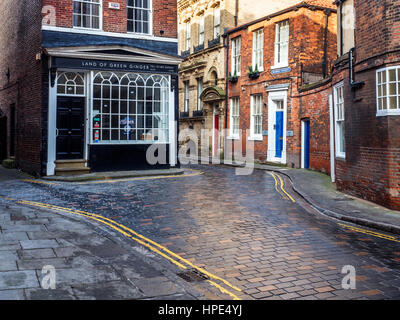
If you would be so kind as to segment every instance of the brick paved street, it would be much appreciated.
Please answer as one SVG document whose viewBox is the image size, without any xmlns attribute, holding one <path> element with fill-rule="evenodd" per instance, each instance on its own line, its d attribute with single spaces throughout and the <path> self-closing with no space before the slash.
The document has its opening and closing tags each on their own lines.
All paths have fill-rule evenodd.
<svg viewBox="0 0 400 320">
<path fill-rule="evenodd" d="M 235 292 L 241 299 L 387 299 L 400 298 L 400 245 L 396 238 L 386 239 L 370 234 L 343 227 L 336 221 L 304 208 L 304 204 L 290 191 L 289 183 L 285 180 L 285 189 L 297 202 L 293 201 L 276 191 L 274 178 L 267 171 L 256 171 L 250 176 L 236 176 L 234 168 L 214 166 L 193 166 L 189 168 L 202 172 L 187 170 L 192 174 L 175 177 L 151 178 L 74 184 L 68 183 L 42 184 L 19 180 L 10 181 L 0 187 L 0 196 L 11 197 L 16 200 L 28 200 L 98 214 L 132 229 L 209 272 L 240 288 L 242 292 Z M 341 285 L 344 275 L 341 271 L 345 265 L 355 266 L 357 274 L 357 288 L 353 290 L 343 290 Z M 36 244 L 29 241 L 23 244 L 28 247 Z M 169 262 L 172 271 L 177 268 Z M 8 200 L 0 199 L 3 204 Z"/>
</svg>

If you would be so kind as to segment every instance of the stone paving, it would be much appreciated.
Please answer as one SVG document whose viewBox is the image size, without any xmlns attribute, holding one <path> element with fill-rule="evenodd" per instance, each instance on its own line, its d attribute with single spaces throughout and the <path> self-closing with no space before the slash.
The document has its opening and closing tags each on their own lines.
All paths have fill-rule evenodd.
<svg viewBox="0 0 400 320">
<path fill-rule="evenodd" d="M 97 299 L 164 299 L 189 300 L 210 298 L 219 299 L 223 297 L 211 293 L 207 296 L 202 292 L 191 287 L 184 281 L 168 270 L 171 266 L 166 267 L 150 253 L 121 239 L 117 234 L 113 234 L 98 226 L 43 210 L 26 208 L 19 205 L 2 203 L 0 209 L 0 300 L 40 300 L 55 299 L 59 300 L 82 299 L 86 300 Z M 42 272 L 45 266 L 54 266 L 56 285 L 54 290 L 45 288 L 43 284 L 48 271 Z"/>
<path fill-rule="evenodd" d="M 298 198 L 296 203 L 284 199 L 275 189 L 274 179 L 265 171 L 256 171 L 250 176 L 236 176 L 233 168 L 210 166 L 192 166 L 191 169 L 201 170 L 204 174 L 161 179 L 115 181 L 104 183 L 73 184 L 63 183 L 51 185 L 14 181 L 0 189 L 0 195 L 52 204 L 99 214 L 129 227 L 164 246 L 185 258 L 241 288 L 240 298 L 249 299 L 400 299 L 400 242 L 390 240 L 344 228 L 336 221 L 311 211 Z M 342 268 L 348 265 L 355 266 L 357 276 L 356 289 L 346 290 L 342 288 Z M 19 241 L 40 239 L 28 238 L 28 234 L 40 234 L 44 230 L 19 231 L 18 223 L 14 227 L 14 234 L 22 237 Z M 101 274 L 107 274 L 106 264 Z M 27 272 L 26 279 L 31 279 L 32 275 Z M 11 259 L 16 258 L 10 251 Z M 52 248 L 56 252 L 62 248 Z M 35 245 L 27 242 L 26 246 Z"/>
</svg>

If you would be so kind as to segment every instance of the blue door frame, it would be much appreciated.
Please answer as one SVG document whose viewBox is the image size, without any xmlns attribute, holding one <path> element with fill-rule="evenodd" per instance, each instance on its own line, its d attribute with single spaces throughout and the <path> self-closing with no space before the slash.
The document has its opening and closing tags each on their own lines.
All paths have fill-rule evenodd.
<svg viewBox="0 0 400 320">
<path fill-rule="evenodd" d="M 276 153 L 275 157 L 278 158 L 282 158 L 283 144 L 283 118 L 284 112 L 282 111 L 277 111 L 276 114 L 276 134 L 275 138 L 276 142 Z"/>
<path fill-rule="evenodd" d="M 304 121 L 303 120 L 304 126 L 304 167 L 305 169 L 309 169 L 310 167 L 310 121 L 308 120 Z"/>
</svg>

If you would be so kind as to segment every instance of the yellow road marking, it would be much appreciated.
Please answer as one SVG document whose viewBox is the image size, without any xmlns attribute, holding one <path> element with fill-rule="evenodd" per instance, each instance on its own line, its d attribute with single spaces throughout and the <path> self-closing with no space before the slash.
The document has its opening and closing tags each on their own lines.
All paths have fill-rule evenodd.
<svg viewBox="0 0 400 320">
<path fill-rule="evenodd" d="M 86 212 L 57 206 L 53 205 L 30 201 L 21 200 L 16 203 L 23 204 L 70 213 L 78 215 L 87 217 L 105 224 L 124 235 L 134 240 L 160 255 L 173 263 L 183 269 L 187 269 L 184 265 L 173 259 L 157 249 L 158 248 L 181 261 L 186 264 L 199 271 L 211 278 L 220 281 L 231 288 L 237 291 L 241 292 L 242 290 L 231 284 L 228 281 L 210 273 L 171 251 L 163 246 L 125 226 L 118 223 L 108 218 L 95 214 Z M 123 229 L 141 239 L 136 238 L 121 229 Z M 234 295 L 225 289 L 224 293 L 229 292 L 230 297 Z M 149 244 L 143 241 L 149 242 Z M 157 248 L 155 248 L 151 245 L 153 245 Z"/>
<path fill-rule="evenodd" d="M 281 190 L 288 196 L 291 201 L 295 203 L 296 201 L 290 196 L 288 192 L 286 192 L 286 191 L 283 186 L 284 186 L 284 184 L 283 180 L 279 175 L 278 173 L 277 175 L 281 183 Z"/>
<path fill-rule="evenodd" d="M 112 180 L 108 179 L 99 181 L 94 181 L 80 182 L 72 183 L 75 184 L 81 185 L 88 184 L 109 184 L 122 182 L 126 182 L 140 180 L 153 180 L 160 179 L 177 178 L 181 178 L 198 176 L 203 174 L 204 173 L 199 171 L 191 174 L 173 175 L 158 176 L 144 177 L 128 178 L 124 178 Z"/>
<path fill-rule="evenodd" d="M 276 175 L 273 173 L 269 172 L 270 175 L 274 178 L 275 182 L 275 189 L 282 197 L 283 198 L 287 200 L 290 200 L 295 203 L 296 202 L 284 188 L 284 183 L 281 177 L 277 174 Z M 278 186 L 280 180 L 280 191 L 278 187 Z M 279 178 L 279 182 L 278 180 L 276 177 L 276 176 Z"/>
<path fill-rule="evenodd" d="M 379 233 L 365 229 L 364 229 L 357 227 L 339 223 L 339 227 L 340 226 L 349 230 L 377 237 L 388 240 L 396 242 L 400 242 L 400 240 L 396 239 L 395 237 L 380 233 Z"/>
<path fill-rule="evenodd" d="M 213 286 L 219 289 L 221 292 L 226 294 L 230 296 L 235 300 L 242 300 L 235 295 L 219 285 L 213 281 L 209 280 L 206 281 L 211 284 Z"/>
<path fill-rule="evenodd" d="M 27 182 L 39 184 L 52 185 L 56 185 L 56 183 L 47 182 L 34 180 L 32 179 L 24 179 L 21 181 Z"/>
</svg>

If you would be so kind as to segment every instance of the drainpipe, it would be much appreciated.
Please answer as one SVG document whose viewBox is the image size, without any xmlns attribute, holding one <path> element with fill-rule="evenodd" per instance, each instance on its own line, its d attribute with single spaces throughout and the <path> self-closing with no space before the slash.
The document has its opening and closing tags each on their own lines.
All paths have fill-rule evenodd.
<svg viewBox="0 0 400 320">
<path fill-rule="evenodd" d="M 229 64 L 229 36 L 226 34 L 223 35 L 224 39 L 224 46 L 226 51 L 226 55 L 225 76 L 225 91 L 226 95 L 225 100 L 225 128 L 223 129 L 227 129 L 227 124 L 228 106 L 228 100 L 229 102 L 228 96 L 229 98 L 228 92 L 229 88 L 228 87 L 228 82 L 229 72 L 228 68 Z"/>
<path fill-rule="evenodd" d="M 322 67 L 323 69 L 323 77 L 326 78 L 327 74 L 327 63 L 328 37 L 328 33 L 329 19 L 330 11 L 326 9 L 325 14 L 326 14 L 325 19 L 324 41 L 324 51 Z"/>
<path fill-rule="evenodd" d="M 236 28 L 238 26 L 238 22 L 239 8 L 239 0 L 235 0 L 235 19 L 234 17 L 235 21 L 234 22 Z"/>
<path fill-rule="evenodd" d="M 330 123 L 330 151 L 331 179 L 332 183 L 336 182 L 335 171 L 335 144 L 334 127 L 334 123 L 333 102 L 333 97 L 332 92 L 329 96 L 329 103 Z"/>
</svg>

